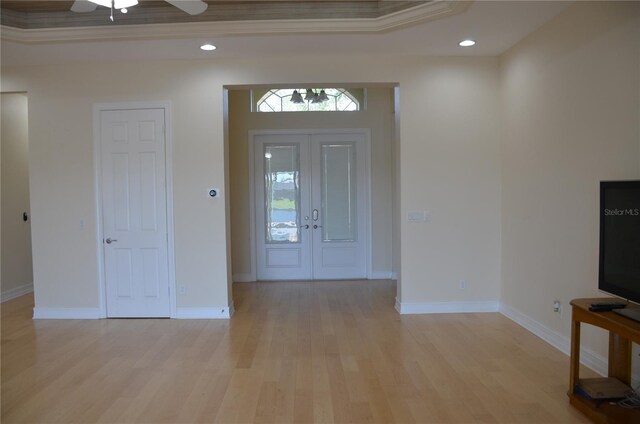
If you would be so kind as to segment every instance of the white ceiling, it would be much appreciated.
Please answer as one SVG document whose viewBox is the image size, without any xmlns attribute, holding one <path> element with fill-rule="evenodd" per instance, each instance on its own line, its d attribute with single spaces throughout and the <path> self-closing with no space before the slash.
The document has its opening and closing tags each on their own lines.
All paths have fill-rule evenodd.
<svg viewBox="0 0 640 424">
<path fill-rule="evenodd" d="M 544 1 L 475 1 L 467 11 L 461 14 L 381 34 L 316 34 L 237 36 L 218 37 L 214 39 L 186 39 L 82 42 L 42 44 L 23 44 L 2 40 L 1 51 L 2 66 L 40 65 L 65 63 L 143 60 L 248 57 L 337 54 L 362 54 L 446 56 L 498 56 L 568 7 L 572 2 Z M 478 44 L 471 48 L 461 48 L 456 43 L 465 38 L 475 39 Z M 204 41 L 211 42 L 219 48 L 213 52 L 202 52 L 198 47 Z"/>
</svg>

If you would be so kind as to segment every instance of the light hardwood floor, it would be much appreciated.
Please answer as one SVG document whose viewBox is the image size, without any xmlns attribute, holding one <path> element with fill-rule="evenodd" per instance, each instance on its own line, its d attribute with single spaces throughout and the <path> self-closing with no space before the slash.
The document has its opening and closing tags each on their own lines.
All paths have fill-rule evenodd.
<svg viewBox="0 0 640 424">
<path fill-rule="evenodd" d="M 567 391 L 570 364 L 566 356 L 498 313 L 399 316 L 394 309 L 395 285 L 391 281 L 351 282 L 243 283 L 233 286 L 237 314 L 230 320 L 122 320 L 74 321 L 31 320 L 33 300 L 30 295 L 2 304 L 2 340 L 1 391 L 2 423 L 74 422 L 157 423 L 219 422 L 223 423 L 352 422 L 443 423 L 553 423 L 589 422 L 568 404 Z"/>
</svg>

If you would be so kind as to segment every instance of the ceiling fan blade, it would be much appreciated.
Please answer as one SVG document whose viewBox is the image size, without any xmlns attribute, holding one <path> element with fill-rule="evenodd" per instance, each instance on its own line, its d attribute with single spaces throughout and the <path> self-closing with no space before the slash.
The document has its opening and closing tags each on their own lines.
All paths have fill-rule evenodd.
<svg viewBox="0 0 640 424">
<path fill-rule="evenodd" d="M 169 3 L 174 6 L 191 15 L 195 15 L 199 14 L 203 12 L 208 8 L 208 4 L 203 1 L 199 0 L 165 0 Z"/>
<path fill-rule="evenodd" d="M 71 11 L 79 13 L 85 13 L 94 11 L 97 7 L 97 4 L 90 2 L 87 0 L 76 0 L 71 7 Z"/>
</svg>

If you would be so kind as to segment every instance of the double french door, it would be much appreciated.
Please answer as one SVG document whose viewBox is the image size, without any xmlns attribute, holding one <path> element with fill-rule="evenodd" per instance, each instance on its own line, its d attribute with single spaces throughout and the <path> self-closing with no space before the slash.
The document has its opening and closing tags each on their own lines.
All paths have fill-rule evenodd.
<svg viewBox="0 0 640 424">
<path fill-rule="evenodd" d="M 254 151 L 256 222 L 257 280 L 333 279 L 367 278 L 368 177 L 367 172 L 367 137 L 365 132 L 346 132 L 342 133 L 296 134 L 261 134 L 253 136 Z"/>
</svg>

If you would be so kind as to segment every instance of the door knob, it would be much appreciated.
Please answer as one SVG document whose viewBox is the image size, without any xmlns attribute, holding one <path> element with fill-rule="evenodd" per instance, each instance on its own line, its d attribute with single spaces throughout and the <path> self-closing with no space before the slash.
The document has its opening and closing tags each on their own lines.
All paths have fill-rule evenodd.
<svg viewBox="0 0 640 424">
<path fill-rule="evenodd" d="M 110 244 L 114 242 L 116 242 L 119 240 L 115 239 L 108 238 L 104 241 L 108 244 Z"/>
<path fill-rule="evenodd" d="M 308 224 L 301 226 L 301 228 L 308 229 L 309 229 L 309 224 Z"/>
<path fill-rule="evenodd" d="M 313 227 L 315 229 L 320 228 L 323 226 L 314 224 Z"/>
</svg>

